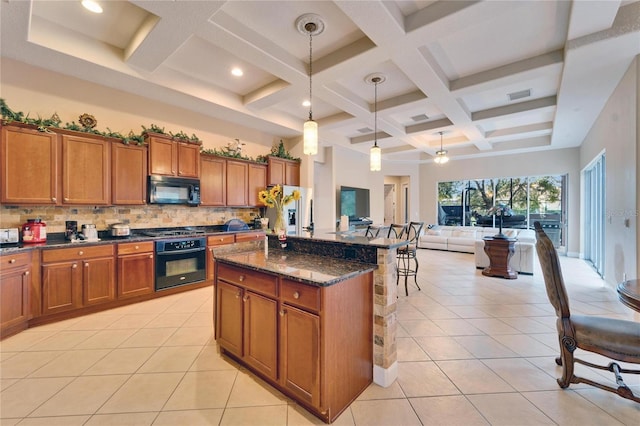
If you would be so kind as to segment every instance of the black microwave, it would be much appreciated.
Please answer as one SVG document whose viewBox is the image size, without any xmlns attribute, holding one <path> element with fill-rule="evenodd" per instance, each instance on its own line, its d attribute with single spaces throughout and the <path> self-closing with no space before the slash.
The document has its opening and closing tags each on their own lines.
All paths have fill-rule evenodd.
<svg viewBox="0 0 640 426">
<path fill-rule="evenodd" d="M 200 204 L 200 181 L 197 179 L 181 178 L 153 175 L 149 176 L 148 187 L 148 200 L 149 204 L 182 204 L 192 206 L 196 206 Z"/>
</svg>

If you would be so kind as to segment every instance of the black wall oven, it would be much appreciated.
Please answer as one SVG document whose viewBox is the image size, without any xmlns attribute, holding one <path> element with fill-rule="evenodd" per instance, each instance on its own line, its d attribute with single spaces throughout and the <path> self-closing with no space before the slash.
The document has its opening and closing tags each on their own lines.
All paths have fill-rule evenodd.
<svg viewBox="0 0 640 426">
<path fill-rule="evenodd" d="M 156 274 L 155 291 L 206 280 L 206 238 L 200 237 L 185 237 L 187 238 L 164 240 L 159 240 L 155 242 L 156 259 Z"/>
</svg>

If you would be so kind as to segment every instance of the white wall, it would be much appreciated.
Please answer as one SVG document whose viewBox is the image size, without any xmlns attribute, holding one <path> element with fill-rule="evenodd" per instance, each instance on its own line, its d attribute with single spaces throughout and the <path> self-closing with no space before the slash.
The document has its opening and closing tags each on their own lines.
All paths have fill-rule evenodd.
<svg viewBox="0 0 640 426">
<path fill-rule="evenodd" d="M 580 149 L 580 165 L 581 171 L 604 150 L 606 159 L 605 195 L 606 211 L 605 238 L 605 280 L 613 285 L 625 279 L 636 278 L 640 276 L 638 253 L 638 155 L 640 112 L 638 105 L 640 97 L 640 60 L 636 58 L 624 76 L 586 137 Z"/>
<path fill-rule="evenodd" d="M 488 179 L 492 178 L 549 175 L 561 175 L 568 174 L 568 214 L 567 219 L 569 227 L 567 233 L 568 242 L 567 251 L 569 255 L 577 256 L 580 245 L 579 233 L 580 187 L 579 148 L 573 148 L 548 151 L 542 151 L 519 154 L 461 160 L 453 159 L 444 165 L 438 165 L 434 163 L 420 165 L 420 187 L 422 198 L 420 209 L 423 220 L 427 223 L 437 223 L 438 182 L 452 181 L 470 179 Z"/>
</svg>

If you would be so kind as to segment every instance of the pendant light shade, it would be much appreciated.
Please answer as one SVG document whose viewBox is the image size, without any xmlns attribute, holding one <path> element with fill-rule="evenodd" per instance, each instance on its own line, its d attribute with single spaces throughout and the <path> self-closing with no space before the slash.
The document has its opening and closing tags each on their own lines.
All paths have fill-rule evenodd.
<svg viewBox="0 0 640 426">
<path fill-rule="evenodd" d="M 299 32 L 309 36 L 309 116 L 303 127 L 303 151 L 305 155 L 316 155 L 318 151 L 318 124 L 313 120 L 312 109 L 312 42 L 313 36 L 322 33 L 324 29 L 324 23 L 318 15 L 312 14 L 306 14 L 299 17 L 296 21 L 296 26 Z"/>
<path fill-rule="evenodd" d="M 366 82 L 374 85 L 374 145 L 370 149 L 370 171 L 381 171 L 381 148 L 377 144 L 377 86 L 386 80 L 385 76 L 378 73 L 368 75 L 365 79 Z"/>
<path fill-rule="evenodd" d="M 436 157 L 434 158 L 434 162 L 438 164 L 443 164 L 448 163 L 449 159 L 446 154 L 447 154 L 447 151 L 443 149 L 443 132 L 439 132 L 440 136 L 441 142 L 440 150 L 436 152 Z"/>
</svg>

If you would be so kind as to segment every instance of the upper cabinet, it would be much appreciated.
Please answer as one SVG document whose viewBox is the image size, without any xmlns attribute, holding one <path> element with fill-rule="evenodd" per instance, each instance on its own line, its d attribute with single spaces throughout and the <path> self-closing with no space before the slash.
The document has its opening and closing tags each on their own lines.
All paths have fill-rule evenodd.
<svg viewBox="0 0 640 426">
<path fill-rule="evenodd" d="M 248 170 L 248 200 L 249 206 L 254 206 L 265 207 L 259 200 L 258 195 L 260 191 L 265 190 L 267 183 L 267 165 L 263 164 L 256 164 L 250 163 Z"/>
<path fill-rule="evenodd" d="M 207 155 L 201 155 L 201 175 L 200 182 L 201 206 L 226 206 L 226 167 L 227 163 L 224 158 Z"/>
<path fill-rule="evenodd" d="M 112 203 L 115 205 L 142 205 L 146 204 L 147 190 L 147 146 L 127 145 L 120 143 L 112 143 L 112 170 L 111 174 L 112 184 Z"/>
<path fill-rule="evenodd" d="M 110 180 L 111 168 L 111 142 L 101 137 L 88 136 L 82 136 L 74 134 L 62 134 L 62 188 L 63 204 L 111 205 L 111 184 Z"/>
<path fill-rule="evenodd" d="M 200 180 L 201 190 L 201 206 L 210 206 L 249 207 L 262 206 L 258 199 L 258 192 L 266 188 L 267 172 L 267 165 L 248 161 L 205 154 L 201 156 L 201 176 Z"/>
<path fill-rule="evenodd" d="M 159 175 L 196 178 L 200 178 L 200 146 L 194 143 L 180 142 L 174 140 L 169 136 L 157 134 L 145 134 L 145 140 L 147 141 L 149 149 L 149 174 L 154 175 Z"/>
<path fill-rule="evenodd" d="M 1 183 L 0 198 L 3 203 L 22 204 L 54 205 L 60 203 L 59 190 L 60 145 L 58 134 L 41 132 L 34 128 L 11 125 L 1 126 Z"/>
<path fill-rule="evenodd" d="M 300 186 L 300 162 L 296 160 L 290 160 L 272 156 L 268 156 L 268 185 L 281 185 Z"/>
<path fill-rule="evenodd" d="M 231 160 L 227 160 L 226 196 L 227 202 L 226 201 L 227 206 L 233 206 L 237 207 L 248 206 L 248 163 L 243 161 Z"/>
</svg>

